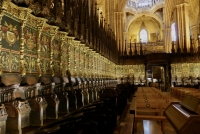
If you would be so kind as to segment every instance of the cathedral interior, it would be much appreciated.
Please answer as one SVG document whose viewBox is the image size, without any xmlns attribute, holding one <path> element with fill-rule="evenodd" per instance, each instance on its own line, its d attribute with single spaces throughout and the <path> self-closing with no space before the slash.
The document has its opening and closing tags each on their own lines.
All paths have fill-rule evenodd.
<svg viewBox="0 0 200 134">
<path fill-rule="evenodd" d="M 115 134 L 195 134 L 200 133 L 198 127 L 200 123 L 200 9 L 200 0 L 0 0 L 0 7 L 0 120 L 0 134 Z M 172 131 L 165 130 L 167 125 Z"/>
</svg>

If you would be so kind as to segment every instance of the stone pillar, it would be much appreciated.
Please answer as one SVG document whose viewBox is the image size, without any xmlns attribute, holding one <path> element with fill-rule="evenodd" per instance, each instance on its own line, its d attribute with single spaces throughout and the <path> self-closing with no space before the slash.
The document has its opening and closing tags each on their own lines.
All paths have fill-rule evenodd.
<svg viewBox="0 0 200 134">
<path fill-rule="evenodd" d="M 124 26 L 123 19 L 123 12 L 115 12 L 114 16 L 115 16 L 114 20 L 115 18 L 115 31 L 116 39 L 118 43 L 118 47 L 120 43 L 122 45 L 123 43 L 124 38 L 123 40 L 123 33 L 122 35 Z M 122 46 L 121 46 L 120 50 L 122 50 Z M 119 48 L 118 49 L 119 51 Z"/>
<path fill-rule="evenodd" d="M 171 47 L 172 49 L 171 44 L 171 28 L 166 28 L 165 30 L 165 34 L 164 38 L 165 36 L 164 42 L 165 40 L 165 52 L 168 52 L 166 53 L 171 52 Z"/>
<path fill-rule="evenodd" d="M 186 41 L 186 46 L 188 53 L 190 49 L 190 37 L 189 22 L 188 8 L 188 4 L 187 3 L 183 3 L 181 4 L 176 5 L 177 15 L 177 27 L 179 39 L 179 42 L 181 50 L 183 51 L 184 45 L 185 39 Z"/>
<path fill-rule="evenodd" d="M 191 34 L 194 40 L 194 42 L 193 46 L 194 50 L 196 50 L 198 46 L 198 33 L 199 35 L 198 31 L 199 27 L 195 25 L 191 27 L 190 28 Z"/>
</svg>

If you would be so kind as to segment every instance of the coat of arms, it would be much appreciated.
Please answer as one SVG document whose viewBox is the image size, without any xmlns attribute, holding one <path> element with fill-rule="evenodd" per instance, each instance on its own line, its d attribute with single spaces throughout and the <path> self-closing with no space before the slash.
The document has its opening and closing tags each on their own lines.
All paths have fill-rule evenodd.
<svg viewBox="0 0 200 134">
<path fill-rule="evenodd" d="M 24 28 L 24 37 L 26 40 L 26 45 L 29 50 L 31 50 L 36 47 L 36 32 L 30 32 L 28 29 Z"/>
<path fill-rule="evenodd" d="M 18 39 L 19 41 L 19 35 L 17 30 L 17 26 L 15 24 L 15 26 L 11 24 L 9 24 L 5 21 L 4 25 L 2 27 L 2 33 L 3 31 L 2 35 L 5 40 L 9 43 L 9 46 L 12 46 Z"/>
</svg>

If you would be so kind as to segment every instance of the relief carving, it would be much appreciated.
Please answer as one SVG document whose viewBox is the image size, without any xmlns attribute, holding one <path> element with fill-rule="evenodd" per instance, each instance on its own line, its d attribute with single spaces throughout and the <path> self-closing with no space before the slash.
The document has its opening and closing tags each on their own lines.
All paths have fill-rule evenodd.
<svg viewBox="0 0 200 134">
<path fill-rule="evenodd" d="M 8 115 L 5 108 L 4 104 L 1 104 L 0 109 L 0 121 L 5 121 L 6 120 Z"/>
<path fill-rule="evenodd" d="M 13 105 L 18 111 L 19 109 L 19 111 L 22 115 L 25 114 L 29 114 L 31 110 L 30 106 L 29 105 L 28 101 L 23 101 L 23 102 L 19 100 L 15 100 L 13 103 Z"/>
<path fill-rule="evenodd" d="M 13 46 L 11 45 L 15 44 L 15 42 L 19 40 L 19 34 L 17 29 L 17 25 L 14 25 L 5 21 L 3 25 L 2 26 L 2 33 L 3 31 L 2 35 L 3 39 L 5 39 L 9 44 L 9 46 Z"/>
</svg>

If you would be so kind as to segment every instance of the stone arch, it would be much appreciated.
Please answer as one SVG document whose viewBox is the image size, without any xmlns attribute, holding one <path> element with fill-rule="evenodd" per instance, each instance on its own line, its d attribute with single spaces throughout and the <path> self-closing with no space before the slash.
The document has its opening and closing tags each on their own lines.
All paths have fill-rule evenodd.
<svg viewBox="0 0 200 134">
<path fill-rule="evenodd" d="M 150 14 L 139 14 L 137 15 L 129 21 L 130 22 L 126 25 L 125 30 L 126 31 L 128 31 L 129 28 L 132 23 L 133 22 L 135 22 L 133 21 L 138 19 L 138 18 L 143 16 L 143 15 L 154 18 L 156 20 L 157 20 L 160 25 L 161 29 L 165 28 L 164 27 L 162 21 L 163 20 L 160 20 L 157 16 Z"/>
</svg>

